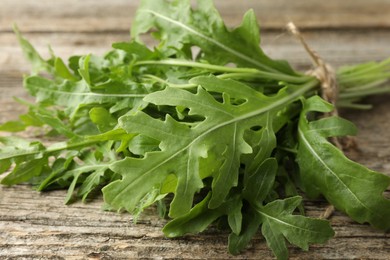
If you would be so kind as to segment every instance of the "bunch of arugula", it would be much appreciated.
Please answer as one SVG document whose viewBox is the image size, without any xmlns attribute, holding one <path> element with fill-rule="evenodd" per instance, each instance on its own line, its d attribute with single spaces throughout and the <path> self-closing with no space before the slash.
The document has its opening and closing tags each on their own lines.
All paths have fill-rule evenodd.
<svg viewBox="0 0 390 260">
<path fill-rule="evenodd" d="M 113 43 L 113 49 L 102 57 L 91 55 L 70 57 L 68 66 L 53 54 L 50 59 L 44 60 L 21 34 L 15 30 L 23 50 L 33 66 L 32 74 L 24 78 L 24 86 L 37 102 L 31 103 L 21 100 L 30 109 L 16 121 L 7 122 L 0 126 L 0 130 L 12 132 L 22 131 L 29 127 L 39 128 L 60 141 L 46 146 L 39 141 L 22 139 L 15 136 L 0 137 L 0 174 L 12 169 L 1 181 L 6 186 L 28 181 L 40 191 L 54 189 L 67 188 L 66 204 L 80 197 L 84 201 L 100 189 L 110 210 L 125 210 L 137 217 L 145 208 L 157 203 L 161 210 L 168 206 L 170 220 L 163 230 L 166 236 L 173 237 L 200 232 L 215 222 L 232 231 L 229 237 L 229 251 L 234 254 L 240 253 L 259 230 L 278 259 L 285 259 L 288 255 L 286 241 L 307 251 L 309 243 L 324 243 L 335 234 L 328 221 L 304 216 L 301 194 L 313 199 L 321 194 L 338 209 L 360 223 L 368 222 L 374 227 L 386 230 L 390 228 L 390 201 L 382 195 L 390 183 L 388 176 L 370 170 L 346 158 L 343 153 L 328 141 L 329 137 L 352 135 L 357 131 L 352 123 L 335 116 L 318 119 L 320 114 L 332 111 L 334 107 L 318 96 L 320 83 L 317 78 L 294 71 L 286 61 L 269 59 L 260 48 L 259 28 L 253 10 L 246 13 L 240 26 L 232 30 L 227 28 L 210 0 L 198 0 L 196 9 L 192 8 L 189 0 L 143 0 L 136 15 L 130 42 Z M 390 60 L 340 68 L 336 73 L 340 91 L 337 107 L 367 108 L 357 102 L 364 96 L 390 91 L 381 84 L 389 78 Z M 140 36 L 151 30 L 159 44 L 151 50 L 141 42 Z"/>
</svg>

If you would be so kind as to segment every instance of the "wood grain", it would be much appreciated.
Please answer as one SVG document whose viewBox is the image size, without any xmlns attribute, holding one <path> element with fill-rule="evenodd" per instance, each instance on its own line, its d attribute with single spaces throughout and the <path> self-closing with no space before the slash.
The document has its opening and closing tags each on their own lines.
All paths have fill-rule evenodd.
<svg viewBox="0 0 390 260">
<path fill-rule="evenodd" d="M 66 191 L 39 193 L 24 184 L 13 187 L 0 186 L 0 259 L 132 259 L 136 258 L 171 259 L 272 259 L 272 255 L 261 237 L 257 236 L 244 253 L 238 256 L 232 256 L 227 253 L 227 233 L 212 228 L 201 234 L 188 236 L 178 239 L 165 239 L 160 229 L 166 221 L 156 217 L 155 209 L 151 208 L 143 215 L 137 224 L 132 223 L 131 215 L 101 211 L 102 202 L 101 197 L 87 204 L 78 203 L 68 206 L 62 205 Z M 337 67 L 346 64 L 383 59 L 390 56 L 390 18 L 390 0 L 304 1 L 268 0 L 250 1 L 217 0 L 216 4 L 230 25 L 237 24 L 243 12 L 249 7 L 253 7 L 263 26 L 262 45 L 266 52 L 274 58 L 288 59 L 297 69 L 305 70 L 311 67 L 310 60 L 300 44 L 284 30 L 285 23 L 291 19 L 299 26 L 305 29 L 305 36 L 310 45 L 326 60 Z M 56 53 L 65 59 L 71 55 L 91 53 L 102 54 L 109 49 L 112 42 L 128 40 L 131 17 L 139 1 L 113 0 L 109 1 L 47 0 L 2 0 L 0 7 L 0 123 L 16 118 L 25 109 L 13 101 L 12 96 L 29 98 L 22 87 L 22 75 L 29 72 L 29 66 L 23 58 L 11 29 L 12 22 L 17 22 L 20 28 L 43 55 L 48 57 L 47 45 L 50 44 Z M 368 226 L 357 224 L 341 213 L 337 212 L 329 219 L 336 232 L 336 237 L 323 245 L 313 245 L 308 252 L 290 246 L 290 259 L 389 259 L 390 251 L 389 234 L 375 230 Z M 342 115 L 356 123 L 360 130 L 357 139 L 360 148 L 358 152 L 348 154 L 349 157 L 375 170 L 390 174 L 390 108 L 389 95 L 365 100 L 376 105 L 371 111 L 342 111 Z M 318 217 L 327 205 L 322 200 L 304 202 L 309 215 Z"/>
<path fill-rule="evenodd" d="M 242 14 L 250 8 L 254 10 L 260 21 L 264 30 L 271 29 L 279 29 L 291 20 L 303 28 L 378 28 L 390 28 L 390 22 L 389 16 L 390 10 L 390 0 L 384 0 L 329 0 L 325 1 L 319 0 L 297 0 L 293 1 L 287 0 L 242 0 L 238 1 L 228 0 L 216 0 L 215 2 L 223 17 L 227 20 L 229 25 L 236 25 L 240 22 Z M 40 0 L 38 4 L 35 0 L 2 0 L 0 11 L 0 31 L 10 31 L 14 22 L 26 30 L 38 32 L 44 31 L 79 32 L 89 32 L 128 31 L 135 11 L 140 1 L 118 0 L 103 1 L 85 0 L 81 1 L 77 0 Z"/>
<path fill-rule="evenodd" d="M 101 211 L 101 203 L 100 198 L 87 204 L 78 203 L 68 206 L 63 206 L 64 191 L 55 191 L 42 194 L 32 191 L 30 186 L 20 186 L 8 188 L 1 187 L 0 220 L 0 259 L 3 257 L 53 259 L 129 259 L 134 258 L 151 259 L 273 259 L 263 239 L 259 236 L 255 237 L 243 254 L 236 256 L 232 256 L 227 253 L 227 233 L 212 228 L 199 235 L 191 235 L 177 239 L 164 239 L 161 229 L 165 221 L 155 217 L 154 209 L 149 209 L 136 224 L 132 224 L 132 218 L 127 214 L 121 214 Z M 338 259 L 357 258 L 387 259 L 390 245 L 387 241 L 390 236 L 365 225 L 358 225 L 340 213 L 336 213 L 331 219 L 332 224 L 336 232 L 336 237 L 324 245 L 313 245 L 308 253 L 294 247 L 290 247 L 291 259 Z M 307 215 L 318 216 L 326 205 L 321 201 L 306 202 Z"/>
</svg>

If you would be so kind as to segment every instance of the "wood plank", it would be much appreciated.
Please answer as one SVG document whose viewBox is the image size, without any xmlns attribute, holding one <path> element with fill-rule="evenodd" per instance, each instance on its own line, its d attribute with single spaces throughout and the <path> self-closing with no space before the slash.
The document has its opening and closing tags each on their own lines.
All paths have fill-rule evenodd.
<svg viewBox="0 0 390 260">
<path fill-rule="evenodd" d="M 303 28 L 390 28 L 389 14 L 390 10 L 390 0 L 372 0 L 368 2 L 364 0 L 330 0 L 326 1 L 318 0 L 307 1 L 303 0 L 290 1 L 286 0 L 259 0 L 255 1 L 247 0 L 238 1 L 234 0 L 216 0 L 215 2 L 222 15 L 229 25 L 237 25 L 241 19 L 242 14 L 249 8 L 253 8 L 264 29 L 278 29 L 285 26 L 290 19 Z M 140 1 L 115 0 L 105 1 L 86 0 L 82 1 L 75 0 L 61 1 L 42 0 L 38 2 L 31 0 L 2 0 L 0 11 L 0 31 L 10 31 L 15 21 L 22 29 L 29 31 L 97 32 L 118 31 L 128 31 L 131 25 L 132 18 Z"/>
<path fill-rule="evenodd" d="M 358 29 L 356 30 L 330 30 L 310 31 L 304 32 L 304 36 L 311 47 L 315 50 L 327 61 L 337 67 L 346 64 L 351 64 L 373 60 L 379 60 L 390 57 L 390 50 L 389 46 L 390 38 L 390 30 L 366 30 Z M 114 42 L 130 40 L 129 34 L 125 32 L 119 33 L 47 33 L 31 33 L 25 32 L 24 35 L 34 46 L 43 57 L 48 58 L 49 56 L 48 46 L 50 45 L 56 54 L 65 60 L 72 55 L 84 55 L 89 53 L 100 55 L 111 49 L 111 44 Z M 268 55 L 275 59 L 286 59 L 298 68 L 310 66 L 310 60 L 300 43 L 285 30 L 281 29 L 280 31 L 274 32 L 263 32 L 261 46 Z M 0 42 L 0 73 L 7 72 L 10 78 L 20 77 L 16 74 L 22 72 L 28 73 L 29 65 L 24 59 L 16 38 L 13 33 L 1 33 Z M 150 44 L 151 40 L 147 38 L 147 43 Z"/>
<path fill-rule="evenodd" d="M 237 256 L 232 256 L 227 253 L 227 233 L 212 228 L 199 235 L 190 235 L 176 239 L 164 239 L 161 229 L 166 221 L 155 217 L 156 212 L 153 208 L 148 210 L 137 223 L 133 225 L 131 215 L 101 211 L 101 200 L 96 200 L 87 204 L 78 203 L 68 206 L 63 206 L 64 191 L 55 191 L 42 194 L 33 191 L 27 185 L 8 188 L 0 187 L 0 231 L 0 257 L 26 257 L 31 258 L 38 257 L 47 259 L 58 257 L 69 259 L 100 259 L 104 258 L 119 259 L 141 258 L 176 259 L 274 259 L 267 248 L 263 238 L 256 236 L 244 253 Z M 294 247 L 290 247 L 291 259 L 349 259 L 353 257 L 368 259 L 387 259 L 390 246 L 387 241 L 390 236 L 365 225 L 358 225 L 342 214 L 336 213 L 331 219 L 337 236 L 324 245 L 313 245 L 308 253 Z M 306 208 L 309 215 L 317 216 L 326 205 L 320 201 L 316 203 L 307 203 Z M 15 201 L 19 203 L 15 208 Z"/>
</svg>

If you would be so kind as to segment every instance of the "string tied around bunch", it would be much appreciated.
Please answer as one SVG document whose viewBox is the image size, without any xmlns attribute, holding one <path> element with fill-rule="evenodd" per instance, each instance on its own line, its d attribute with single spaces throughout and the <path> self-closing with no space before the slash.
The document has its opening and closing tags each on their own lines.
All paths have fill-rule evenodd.
<svg viewBox="0 0 390 260">
<path fill-rule="evenodd" d="M 306 74 L 311 75 L 315 77 L 319 80 L 320 84 L 321 92 L 321 97 L 326 101 L 334 105 L 334 109 L 330 113 L 326 113 L 325 116 L 338 116 L 338 111 L 336 106 L 338 97 L 338 93 L 339 91 L 337 82 L 335 69 L 331 65 L 327 63 L 309 46 L 300 32 L 293 22 L 288 22 L 287 27 L 288 31 L 297 38 L 310 56 L 314 66 L 314 68 L 306 72 Z M 320 218 L 328 219 L 332 215 L 335 210 L 334 205 L 329 205 L 321 215 Z M 337 147 L 341 150 L 346 149 L 345 145 L 341 144 L 340 139 L 336 137 L 332 137 L 330 141 Z"/>
<path fill-rule="evenodd" d="M 332 111 L 330 115 L 339 115 L 336 106 L 338 95 L 338 88 L 335 69 L 329 64 L 324 61 L 307 43 L 302 35 L 299 30 L 293 22 L 289 22 L 287 25 L 287 29 L 297 38 L 305 49 L 311 58 L 314 66 L 314 69 L 307 71 L 307 74 L 311 75 L 317 78 L 321 85 L 321 95 L 323 99 L 335 106 L 334 110 Z"/>
</svg>

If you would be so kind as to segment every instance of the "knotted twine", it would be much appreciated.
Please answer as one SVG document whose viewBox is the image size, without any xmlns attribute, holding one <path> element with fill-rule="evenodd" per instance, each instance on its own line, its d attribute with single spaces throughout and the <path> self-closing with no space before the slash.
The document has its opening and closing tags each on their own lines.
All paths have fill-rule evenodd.
<svg viewBox="0 0 390 260">
<path fill-rule="evenodd" d="M 327 63 L 309 46 L 300 32 L 293 22 L 289 22 L 287 25 L 287 30 L 298 39 L 307 52 L 311 58 L 313 63 L 314 68 L 310 70 L 306 73 L 315 77 L 319 80 L 321 89 L 321 97 L 326 101 L 334 105 L 334 109 L 330 112 L 325 114 L 324 116 L 338 116 L 338 111 L 336 107 L 338 96 L 339 91 L 337 82 L 336 77 L 336 73 L 332 66 Z M 329 205 L 325 210 L 320 216 L 320 218 L 328 219 L 333 213 L 335 209 L 333 205 Z M 344 150 L 348 144 L 342 145 L 337 137 L 332 137 L 330 141 L 338 148 L 341 150 Z"/>
<path fill-rule="evenodd" d="M 318 79 L 321 85 L 321 94 L 323 99 L 335 106 L 337 102 L 338 94 L 338 87 L 336 77 L 336 73 L 332 66 L 327 63 L 311 48 L 310 48 L 300 32 L 293 22 L 289 22 L 287 25 L 287 29 L 299 40 L 311 58 L 314 66 L 314 69 L 308 71 L 307 74 L 314 76 Z M 337 107 L 327 116 L 337 116 L 338 114 Z"/>
</svg>

